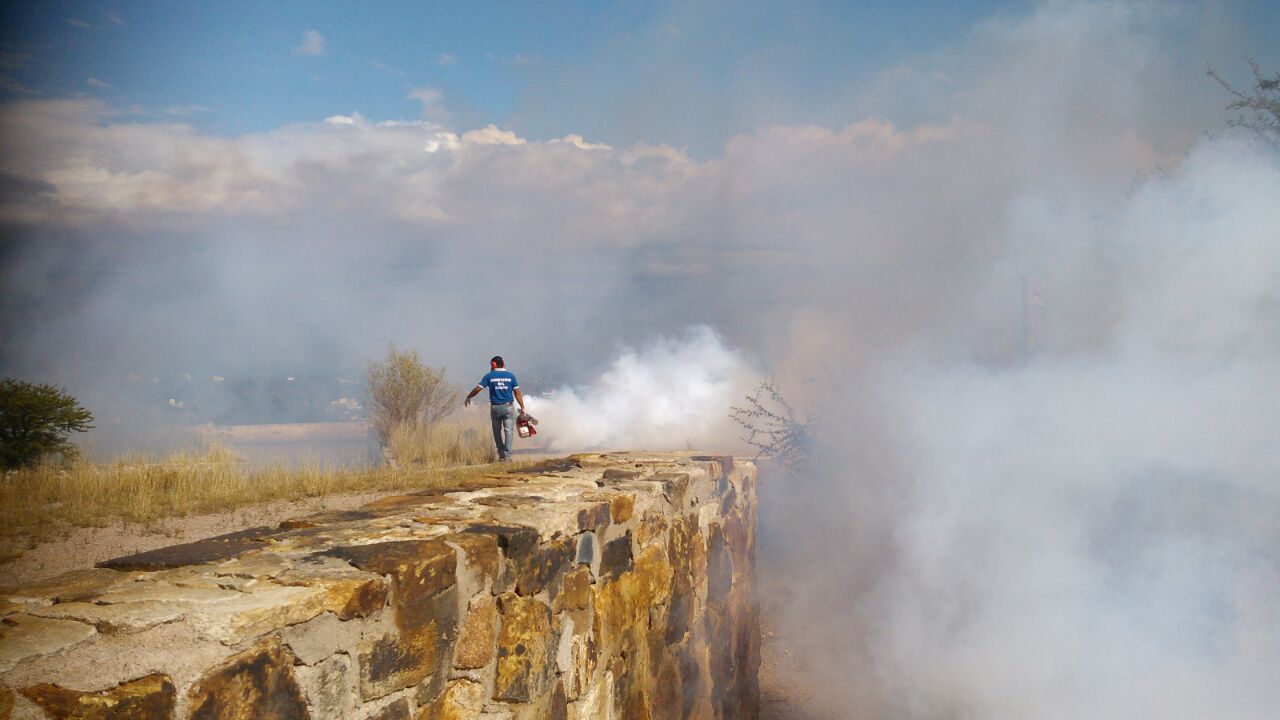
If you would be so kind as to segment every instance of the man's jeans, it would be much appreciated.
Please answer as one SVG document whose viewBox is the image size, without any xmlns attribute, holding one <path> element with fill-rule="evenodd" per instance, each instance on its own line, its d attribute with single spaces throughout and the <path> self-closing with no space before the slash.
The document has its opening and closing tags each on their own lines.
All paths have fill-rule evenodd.
<svg viewBox="0 0 1280 720">
<path fill-rule="evenodd" d="M 503 405 L 491 405 L 491 419 L 494 439 L 498 454 L 500 459 L 507 459 L 511 457 L 511 444 L 517 412 L 514 402 Z"/>
</svg>

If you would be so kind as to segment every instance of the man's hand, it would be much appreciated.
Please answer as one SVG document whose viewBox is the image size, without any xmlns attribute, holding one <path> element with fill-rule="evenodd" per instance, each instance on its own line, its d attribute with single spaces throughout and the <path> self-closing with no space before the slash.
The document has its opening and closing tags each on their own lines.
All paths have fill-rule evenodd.
<svg viewBox="0 0 1280 720">
<path fill-rule="evenodd" d="M 464 398 L 464 407 L 469 407 L 469 406 L 471 402 L 472 398 L 470 395 Z"/>
</svg>

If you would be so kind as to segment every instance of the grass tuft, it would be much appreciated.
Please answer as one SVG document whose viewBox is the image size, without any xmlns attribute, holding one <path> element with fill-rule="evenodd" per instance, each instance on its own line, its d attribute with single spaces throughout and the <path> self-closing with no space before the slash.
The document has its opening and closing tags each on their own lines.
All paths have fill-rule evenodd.
<svg viewBox="0 0 1280 720">
<path fill-rule="evenodd" d="M 390 467 L 356 468 L 311 466 L 253 469 L 225 445 L 213 444 L 199 451 L 181 452 L 161 458 L 125 455 L 109 462 L 76 461 L 67 465 L 47 464 L 10 472 L 0 478 L 0 561 L 12 559 L 40 543 L 60 539 L 75 527 L 104 527 L 118 522 L 147 524 L 166 518 L 227 511 L 271 501 L 298 500 L 334 494 L 403 490 L 462 483 L 494 472 L 496 468 L 485 463 L 493 454 L 482 455 L 462 424 L 456 429 L 435 434 L 423 447 L 421 462 L 399 462 Z M 519 469 L 533 463 L 502 464 L 501 471 Z"/>
</svg>

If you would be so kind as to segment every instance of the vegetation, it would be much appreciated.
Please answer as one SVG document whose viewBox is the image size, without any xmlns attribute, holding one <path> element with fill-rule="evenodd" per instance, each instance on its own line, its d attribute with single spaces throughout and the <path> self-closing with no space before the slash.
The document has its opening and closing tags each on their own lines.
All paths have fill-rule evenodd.
<svg viewBox="0 0 1280 720">
<path fill-rule="evenodd" d="M 430 367 L 424 364 L 415 350 L 398 351 L 393 344 L 384 360 L 370 361 L 368 369 L 369 404 L 370 420 L 382 446 L 387 447 L 394 431 L 402 425 L 427 431 L 455 410 L 458 403 L 459 393 L 445 382 L 443 368 Z"/>
<path fill-rule="evenodd" d="M 798 419 L 793 408 L 783 396 L 775 381 L 767 380 L 759 385 L 752 395 L 746 397 L 747 407 L 731 407 L 731 418 L 747 431 L 742 440 L 757 450 L 759 457 L 773 460 L 792 470 L 798 470 L 808 461 L 813 443 L 813 428 L 811 423 Z"/>
<path fill-rule="evenodd" d="M 295 500 L 342 493 L 401 490 L 462 483 L 494 472 L 486 465 L 448 468 L 330 468 L 320 467 L 251 469 L 225 446 L 214 445 L 202 452 L 179 453 L 162 458 L 126 457 L 107 463 L 73 462 L 62 466 L 46 463 L 13 471 L 0 486 L 0 560 L 12 558 L 41 542 L 57 539 L 74 527 L 101 527 L 120 522 L 150 523 L 164 518 L 228 511 L 270 501 Z M 531 464 L 503 465 L 504 472 Z"/>
<path fill-rule="evenodd" d="M 92 415 L 62 388 L 47 384 L 34 384 L 5 378 L 0 383 L 0 466 L 7 470 L 32 465 L 51 455 L 59 455 L 69 460 L 76 456 L 77 450 L 67 437 L 74 432 L 83 432 L 92 428 Z"/>
<path fill-rule="evenodd" d="M 1233 126 L 1249 130 L 1263 141 L 1273 145 L 1280 145 L 1280 71 L 1268 76 L 1255 61 L 1249 60 L 1254 79 L 1253 87 L 1246 90 L 1238 89 L 1226 81 L 1211 66 L 1208 70 L 1208 75 L 1235 97 L 1234 101 L 1227 105 L 1227 109 L 1238 114 L 1228 122 Z"/>
<path fill-rule="evenodd" d="M 458 465 L 469 465 L 493 462 L 497 459 L 490 421 L 487 413 L 478 411 L 464 413 L 459 417 L 429 425 L 413 423 L 401 423 L 393 428 L 386 446 L 396 463 L 407 466 L 424 465 L 435 467 Z"/>
</svg>

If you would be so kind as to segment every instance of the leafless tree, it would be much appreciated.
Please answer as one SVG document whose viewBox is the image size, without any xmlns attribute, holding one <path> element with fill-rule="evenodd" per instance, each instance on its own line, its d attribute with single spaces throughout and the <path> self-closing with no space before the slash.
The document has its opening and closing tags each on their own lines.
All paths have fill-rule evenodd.
<svg viewBox="0 0 1280 720">
<path fill-rule="evenodd" d="M 757 450 L 758 456 L 773 460 L 793 470 L 800 468 L 808 461 L 812 446 L 813 435 L 811 423 L 798 418 L 793 408 L 782 394 L 776 382 L 771 379 L 761 383 L 750 396 L 746 397 L 746 407 L 731 407 L 731 418 L 746 430 L 743 440 Z"/>
<path fill-rule="evenodd" d="M 1238 114 L 1229 120 L 1229 125 L 1246 129 L 1252 132 L 1262 141 L 1273 146 L 1280 146 L 1280 72 L 1268 76 L 1254 60 L 1248 59 L 1254 78 L 1253 87 L 1246 90 L 1240 90 L 1228 82 L 1211 66 L 1207 68 L 1207 74 L 1235 98 L 1226 108 Z"/>
</svg>

